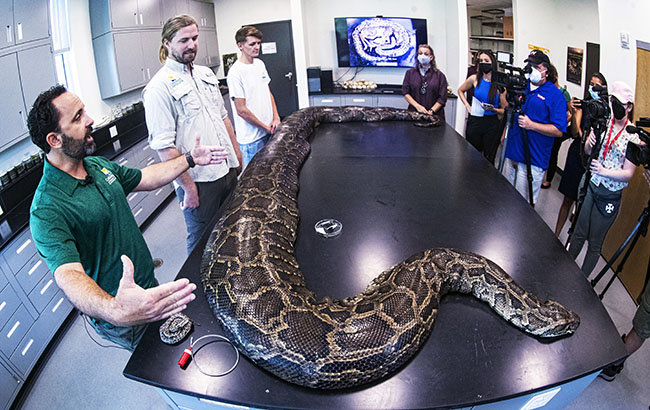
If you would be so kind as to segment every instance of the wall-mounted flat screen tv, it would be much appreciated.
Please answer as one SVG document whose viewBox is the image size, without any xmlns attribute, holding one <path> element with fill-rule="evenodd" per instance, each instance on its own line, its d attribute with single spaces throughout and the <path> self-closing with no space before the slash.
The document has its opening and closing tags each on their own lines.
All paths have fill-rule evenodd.
<svg viewBox="0 0 650 410">
<path fill-rule="evenodd" d="M 337 46 L 338 63 L 339 67 L 363 67 L 370 66 L 393 67 L 414 67 L 416 63 L 417 49 L 418 44 L 427 44 L 427 34 L 426 19 L 389 17 L 344 17 L 335 19 L 335 30 Z"/>
</svg>

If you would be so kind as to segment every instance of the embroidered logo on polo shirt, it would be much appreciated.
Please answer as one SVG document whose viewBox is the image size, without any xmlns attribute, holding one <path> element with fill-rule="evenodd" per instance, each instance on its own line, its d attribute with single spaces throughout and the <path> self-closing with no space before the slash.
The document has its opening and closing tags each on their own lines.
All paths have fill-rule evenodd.
<svg viewBox="0 0 650 410">
<path fill-rule="evenodd" d="M 102 168 L 101 170 L 104 175 L 106 175 L 106 180 L 109 185 L 113 183 L 116 179 L 116 178 L 113 173 L 105 168 Z"/>
</svg>

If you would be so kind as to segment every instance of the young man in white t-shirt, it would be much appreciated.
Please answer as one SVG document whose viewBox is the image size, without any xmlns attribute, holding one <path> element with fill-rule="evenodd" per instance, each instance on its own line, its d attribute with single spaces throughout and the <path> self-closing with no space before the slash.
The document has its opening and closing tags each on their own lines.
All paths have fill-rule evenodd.
<svg viewBox="0 0 650 410">
<path fill-rule="evenodd" d="M 266 69 L 264 62 L 257 58 L 259 54 L 262 36 L 261 31 L 252 26 L 245 26 L 237 31 L 235 38 L 241 54 L 239 58 L 228 71 L 227 80 L 232 106 L 237 115 L 234 116 L 237 139 L 242 153 L 243 163 L 242 165 L 244 169 L 255 154 L 263 147 L 280 123 L 280 119 L 273 96 L 269 88 L 270 78 Z"/>
</svg>

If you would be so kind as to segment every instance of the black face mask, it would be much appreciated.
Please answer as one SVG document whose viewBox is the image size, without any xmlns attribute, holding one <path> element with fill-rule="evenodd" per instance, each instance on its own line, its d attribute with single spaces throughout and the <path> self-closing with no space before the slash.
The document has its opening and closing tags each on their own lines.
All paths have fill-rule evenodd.
<svg viewBox="0 0 650 410">
<path fill-rule="evenodd" d="M 625 117 L 626 113 L 626 107 L 620 102 L 616 98 L 612 98 L 611 103 L 613 115 L 615 119 L 620 120 L 621 120 Z"/>
<path fill-rule="evenodd" d="M 488 63 L 479 63 L 479 71 L 486 74 L 491 72 L 492 70 L 492 64 Z"/>
</svg>

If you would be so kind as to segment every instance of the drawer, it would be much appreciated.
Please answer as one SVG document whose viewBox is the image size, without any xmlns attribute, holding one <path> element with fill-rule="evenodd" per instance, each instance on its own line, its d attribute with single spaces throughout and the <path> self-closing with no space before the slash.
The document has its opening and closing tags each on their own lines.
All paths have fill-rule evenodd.
<svg viewBox="0 0 650 410">
<path fill-rule="evenodd" d="M 133 153 L 130 150 L 123 153 L 113 161 L 122 166 L 133 168 L 135 168 L 137 164 L 137 160 L 134 157 Z"/>
<path fill-rule="evenodd" d="M 2 269 L 0 267 L 0 290 L 2 290 L 8 283 L 8 281 Z"/>
<path fill-rule="evenodd" d="M 0 363 L 0 386 L 3 388 L 0 388 L 0 409 L 8 409 L 10 404 L 13 400 L 17 391 L 21 385 L 21 381 L 10 372 L 4 365 Z"/>
<path fill-rule="evenodd" d="M 341 106 L 341 96 L 329 95 L 327 96 L 311 96 L 310 98 L 311 102 L 311 106 Z"/>
<path fill-rule="evenodd" d="M 147 200 L 150 205 L 152 210 L 157 209 L 164 200 L 173 192 L 174 192 L 173 187 L 170 183 L 166 185 L 155 190 L 150 192 Z"/>
<path fill-rule="evenodd" d="M 346 95 L 344 98 L 344 105 L 349 106 L 361 106 L 372 107 L 376 105 L 375 101 L 376 97 L 371 95 L 366 95 L 350 96 Z"/>
<path fill-rule="evenodd" d="M 146 139 L 140 143 L 136 147 L 138 152 L 137 154 L 141 162 L 149 162 L 152 157 L 156 159 L 160 163 L 160 159 L 156 151 L 150 147 Z"/>
<path fill-rule="evenodd" d="M 27 375 L 35 363 L 55 332 L 60 326 L 71 310 L 72 306 L 62 292 L 58 292 L 41 315 L 22 340 L 9 359 L 23 375 Z"/>
<path fill-rule="evenodd" d="M 34 320 L 22 304 L 2 329 L 0 336 L 0 350 L 8 357 L 11 355 L 24 336 L 29 330 L 34 322 Z"/>
<path fill-rule="evenodd" d="M 26 294 L 30 293 L 36 285 L 49 271 L 48 267 L 38 254 L 35 254 L 30 260 L 16 275 L 16 279 Z"/>
<path fill-rule="evenodd" d="M 152 213 L 149 207 L 149 203 L 146 199 L 141 202 L 132 210 L 136 222 L 138 226 L 141 226 L 142 224 L 148 217 Z"/>
<path fill-rule="evenodd" d="M 149 192 L 143 191 L 139 191 L 137 192 L 132 192 L 127 195 L 127 200 L 132 211 L 136 208 L 137 205 L 141 203 L 143 199 L 147 197 L 149 194 Z"/>
<path fill-rule="evenodd" d="M 9 319 L 16 311 L 21 304 L 20 298 L 18 296 L 10 285 L 6 285 L 4 289 L 0 293 L 0 328 L 5 326 Z"/>
<path fill-rule="evenodd" d="M 159 157 L 157 153 L 153 152 L 141 160 L 138 167 L 140 169 L 142 169 L 151 165 L 161 162 Z"/>
<path fill-rule="evenodd" d="M 42 312 L 46 306 L 51 300 L 55 293 L 56 294 L 59 289 L 55 282 L 54 276 L 51 273 L 45 276 L 31 292 L 28 296 L 30 301 L 38 311 L 38 312 Z"/>
<path fill-rule="evenodd" d="M 3 256 L 13 273 L 17 272 L 31 259 L 33 255 L 37 253 L 36 248 L 29 229 L 26 229 L 20 236 L 12 241 L 5 249 L 2 253 Z"/>
</svg>

